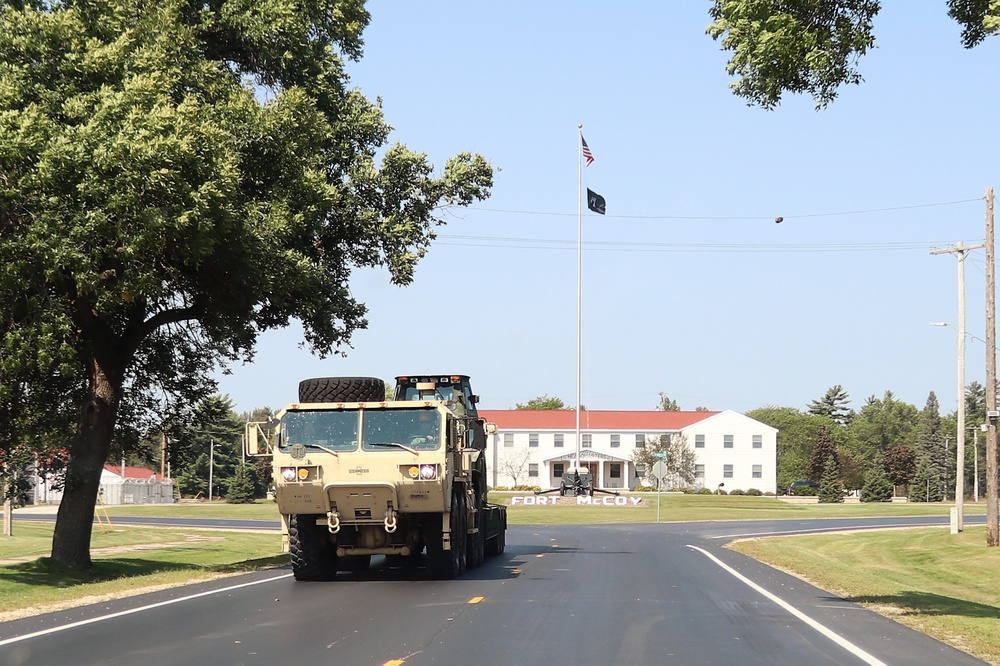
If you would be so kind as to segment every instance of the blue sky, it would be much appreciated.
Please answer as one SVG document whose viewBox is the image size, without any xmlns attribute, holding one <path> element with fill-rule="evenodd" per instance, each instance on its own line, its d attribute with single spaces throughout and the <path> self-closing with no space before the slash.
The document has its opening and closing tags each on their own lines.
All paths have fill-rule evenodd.
<svg viewBox="0 0 1000 666">
<path fill-rule="evenodd" d="M 583 183 L 607 199 L 606 217 L 584 211 L 582 401 L 589 409 L 654 409 L 662 390 L 684 409 L 747 410 L 769 405 L 803 408 L 838 383 L 850 394 L 854 409 L 888 390 L 921 408 L 934 390 L 945 413 L 957 407 L 956 332 L 928 322 L 958 323 L 957 259 L 931 255 L 930 248 L 983 242 L 986 186 L 1000 186 L 996 146 L 998 44 L 995 40 L 966 51 L 943 2 L 887 3 L 876 21 L 876 49 L 860 61 L 864 84 L 843 88 L 834 104 L 818 113 L 809 97 L 788 96 L 774 112 L 749 107 L 728 90 L 727 55 L 705 33 L 710 2 L 464 2 L 403 3 L 374 0 L 363 61 L 349 64 L 353 84 L 371 98 L 380 97 L 395 140 L 426 153 L 437 168 L 458 151 L 479 151 L 499 170 L 491 199 L 451 213 L 410 287 L 392 287 L 386 271 L 356 271 L 351 290 L 369 309 L 369 329 L 357 332 L 345 355 L 318 359 L 299 347 L 302 332 L 294 327 L 262 336 L 254 364 L 235 366 L 218 386 L 242 410 L 293 402 L 300 378 L 338 375 L 393 376 L 425 372 L 469 373 L 486 409 L 506 409 L 545 393 L 576 404 L 577 175 L 579 122 L 596 160 L 583 174 Z M 985 339 L 985 255 L 978 249 L 965 261 L 968 332 Z M 969 339 L 966 380 L 984 382 L 984 344 Z"/>
</svg>

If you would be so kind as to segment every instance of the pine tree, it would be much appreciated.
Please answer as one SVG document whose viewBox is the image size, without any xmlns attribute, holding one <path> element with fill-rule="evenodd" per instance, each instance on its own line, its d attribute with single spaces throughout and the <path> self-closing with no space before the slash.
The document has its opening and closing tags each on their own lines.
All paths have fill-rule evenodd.
<svg viewBox="0 0 1000 666">
<path fill-rule="evenodd" d="M 832 459 L 835 466 L 839 467 L 836 455 L 836 447 L 829 430 L 826 426 L 820 426 L 817 432 L 816 440 L 814 444 L 809 463 L 809 480 L 820 483 L 825 471 L 828 461 Z"/>
<path fill-rule="evenodd" d="M 835 458 L 831 456 L 827 461 L 822 475 L 818 497 L 819 503 L 844 503 L 844 488 L 839 476 L 839 470 Z"/>
<path fill-rule="evenodd" d="M 826 394 L 821 399 L 811 402 L 808 408 L 810 414 L 827 417 L 842 426 L 849 425 L 854 415 L 854 411 L 849 408 L 850 396 L 841 385 L 835 385 L 827 390 Z"/>
<path fill-rule="evenodd" d="M 891 501 L 894 490 L 893 485 L 886 472 L 881 460 L 877 460 L 867 471 L 864 484 L 861 490 L 861 502 L 887 502 Z"/>
<path fill-rule="evenodd" d="M 253 479 L 253 471 L 249 465 L 245 464 L 241 464 L 236 467 L 234 474 L 229 484 L 226 501 L 233 504 L 246 503 L 253 503 L 255 498 L 254 496 L 255 486 Z"/>
<path fill-rule="evenodd" d="M 909 500 L 920 502 L 938 502 L 943 500 L 943 495 L 940 477 L 935 472 L 927 456 L 921 455 L 918 460 L 917 469 L 909 488 Z"/>
<path fill-rule="evenodd" d="M 919 416 L 918 435 L 916 448 L 919 456 L 925 460 L 930 481 L 932 487 L 937 487 L 939 497 L 930 501 L 938 501 L 943 498 L 948 474 L 953 468 L 947 452 L 945 438 L 942 431 L 939 403 L 934 391 L 930 392 L 925 405 Z M 927 478 L 925 476 L 923 491 L 919 488 L 914 489 L 918 496 L 922 491 L 926 495 Z M 915 478 L 914 483 L 918 484 Z"/>
</svg>

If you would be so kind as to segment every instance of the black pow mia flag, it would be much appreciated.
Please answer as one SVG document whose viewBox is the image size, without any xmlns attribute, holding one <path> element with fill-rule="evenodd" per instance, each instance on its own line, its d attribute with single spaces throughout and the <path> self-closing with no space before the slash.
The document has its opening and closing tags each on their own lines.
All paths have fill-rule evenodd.
<svg viewBox="0 0 1000 666">
<path fill-rule="evenodd" d="M 594 192 L 588 188 L 587 191 L 587 201 L 588 209 L 599 214 L 604 215 L 606 211 L 606 202 L 604 197 Z"/>
</svg>

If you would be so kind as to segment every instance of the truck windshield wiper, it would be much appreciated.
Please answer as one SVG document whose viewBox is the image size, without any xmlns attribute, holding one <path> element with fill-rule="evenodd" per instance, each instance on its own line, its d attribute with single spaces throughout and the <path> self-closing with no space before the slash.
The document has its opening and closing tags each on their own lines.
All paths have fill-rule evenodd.
<svg viewBox="0 0 1000 666">
<path fill-rule="evenodd" d="M 313 448 L 319 449 L 323 451 L 331 454 L 335 456 L 335 457 L 339 457 L 339 453 L 337 451 L 320 444 L 312 443 L 304 443 L 301 445 L 308 449 Z M 289 449 L 297 444 L 290 444 L 285 447 L 285 449 Z"/>
<path fill-rule="evenodd" d="M 407 451 L 415 455 L 419 455 L 417 451 L 410 447 L 397 442 L 368 442 L 367 445 L 375 447 L 390 447 L 399 448 Z"/>
</svg>

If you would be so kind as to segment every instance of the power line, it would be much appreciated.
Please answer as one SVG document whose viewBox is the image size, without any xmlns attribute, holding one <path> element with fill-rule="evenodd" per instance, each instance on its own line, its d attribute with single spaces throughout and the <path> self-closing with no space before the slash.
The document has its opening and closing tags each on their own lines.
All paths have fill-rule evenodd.
<svg viewBox="0 0 1000 666">
<path fill-rule="evenodd" d="M 952 201 L 856 210 L 851 211 L 810 213 L 795 215 L 781 215 L 783 220 L 856 215 L 950 206 L 983 201 L 984 197 Z M 672 220 L 731 221 L 746 221 L 775 220 L 775 215 L 739 216 L 681 216 L 655 215 L 606 215 L 606 219 Z M 501 209 L 477 207 L 468 207 L 466 210 L 510 214 L 560 217 L 575 216 L 575 213 L 570 213 Z"/>
<path fill-rule="evenodd" d="M 778 253 L 853 252 L 916 251 L 926 252 L 928 247 L 935 245 L 935 241 L 920 241 L 836 244 L 764 244 L 700 243 L 666 243 L 603 241 L 584 241 L 583 246 L 590 251 L 645 252 L 674 252 L 693 253 L 697 252 Z M 575 249 L 575 240 L 506 237 L 473 236 L 438 234 L 437 245 L 513 249 L 560 250 L 567 251 Z"/>
</svg>

